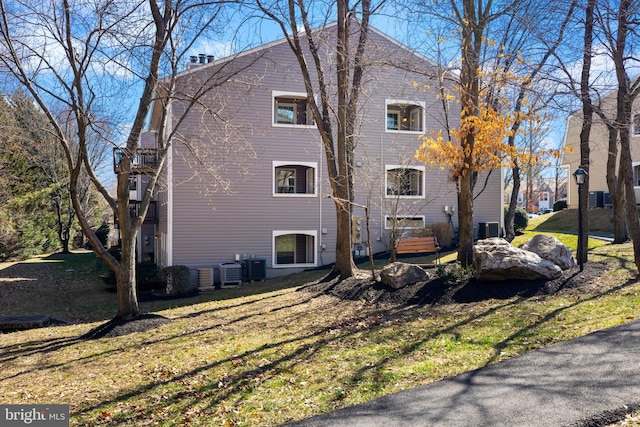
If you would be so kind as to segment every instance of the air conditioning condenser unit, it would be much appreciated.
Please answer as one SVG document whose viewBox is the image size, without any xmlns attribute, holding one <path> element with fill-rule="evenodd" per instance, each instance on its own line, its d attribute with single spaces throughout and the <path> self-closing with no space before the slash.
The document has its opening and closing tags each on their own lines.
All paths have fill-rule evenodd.
<svg viewBox="0 0 640 427">
<path fill-rule="evenodd" d="M 229 287 L 233 287 L 238 286 L 242 284 L 242 265 L 234 262 L 229 262 L 225 263 L 222 263 L 218 266 L 219 270 L 220 283 L 222 288 Z"/>
</svg>

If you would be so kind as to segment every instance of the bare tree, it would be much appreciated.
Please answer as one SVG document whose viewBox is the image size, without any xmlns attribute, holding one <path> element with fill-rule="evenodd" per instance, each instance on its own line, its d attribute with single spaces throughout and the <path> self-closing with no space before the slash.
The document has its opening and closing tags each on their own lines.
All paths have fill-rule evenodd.
<svg viewBox="0 0 640 427">
<path fill-rule="evenodd" d="M 459 44 L 461 55 L 461 66 L 459 78 L 459 95 L 461 110 L 461 132 L 459 132 L 459 143 L 463 154 L 458 169 L 454 174 L 458 192 L 458 261 L 464 266 L 471 265 L 474 236 L 473 213 L 474 188 L 478 177 L 479 166 L 477 162 L 476 144 L 477 124 L 483 116 L 485 101 L 482 97 L 482 71 L 486 61 L 484 54 L 487 40 L 491 40 L 491 26 L 515 11 L 525 0 L 509 0 L 497 3 L 492 0 L 465 0 L 459 1 L 449 0 L 450 1 L 419 2 L 422 13 L 436 17 L 450 23 L 459 31 L 460 37 Z"/>
<path fill-rule="evenodd" d="M 637 37 L 634 24 L 637 20 L 638 6 L 637 2 L 622 0 L 616 4 L 600 3 L 595 10 L 595 31 L 601 34 L 606 43 L 608 53 L 615 66 L 615 72 L 617 83 L 615 109 L 607 108 L 607 102 L 604 106 L 601 97 L 594 106 L 594 110 L 606 126 L 609 134 L 608 142 L 607 173 L 606 177 L 614 215 L 614 243 L 624 243 L 628 238 L 630 230 L 635 243 L 638 236 L 637 213 L 627 211 L 625 207 L 636 205 L 627 197 L 631 196 L 635 201 L 635 193 L 632 189 L 631 194 L 625 194 L 625 186 L 629 185 L 633 187 L 633 172 L 630 165 L 623 164 L 631 161 L 629 148 L 633 115 L 632 106 L 640 93 L 640 81 L 629 77 L 630 69 L 635 61 L 632 54 L 633 42 Z M 620 152 L 617 151 L 620 143 Z M 638 262 L 638 254 L 635 261 Z"/>
<path fill-rule="evenodd" d="M 368 38 L 370 16 L 378 6 L 373 6 L 370 0 L 357 1 L 352 4 L 347 0 L 338 0 L 335 5 L 337 21 L 335 35 L 324 29 L 313 30 L 308 9 L 314 6 L 303 1 L 288 0 L 281 3 L 277 1 L 269 4 L 260 0 L 256 0 L 259 9 L 279 26 L 298 61 L 307 93 L 307 99 L 324 147 L 328 173 L 337 215 L 336 261 L 334 270 L 343 279 L 353 275 L 355 267 L 351 253 L 351 223 L 353 196 L 353 152 L 355 144 L 358 108 L 364 69 L 364 56 Z M 333 49 L 335 53 L 335 97 L 331 92 L 329 70 L 320 48 L 330 36 L 335 42 Z M 328 6 L 326 10 L 319 13 L 323 16 L 332 14 L 332 6 Z M 318 101 L 314 95 L 314 88 L 319 92 Z M 352 44 L 354 34 L 357 39 L 353 48 Z M 300 26 L 304 28 L 304 32 L 300 32 Z"/>
<path fill-rule="evenodd" d="M 590 150 L 589 141 L 593 117 L 593 106 L 589 89 L 592 60 L 594 13 L 597 0 L 588 0 L 585 10 L 584 33 L 584 44 L 582 68 L 580 83 L 580 99 L 582 103 L 582 109 L 583 119 L 580 137 L 580 164 L 588 173 L 590 161 Z M 578 238 L 582 245 L 578 249 L 578 257 L 581 263 L 587 260 L 588 245 L 584 243 L 588 241 L 588 212 L 586 209 L 581 216 L 581 222 L 578 227 L 582 230 L 582 234 Z M 579 201 L 580 206 L 587 206 L 588 198 L 589 180 L 587 173 Z"/>
<path fill-rule="evenodd" d="M 627 41 L 637 20 L 638 4 L 631 0 L 620 0 L 617 12 L 616 32 L 615 43 L 611 43 L 614 63 L 616 71 L 617 85 L 616 120 L 620 143 L 619 178 L 623 183 L 625 190 L 626 211 L 629 229 L 633 241 L 634 251 L 634 262 L 640 272 L 640 226 L 634 186 L 631 152 L 631 130 L 634 101 L 640 93 L 640 81 L 636 80 L 632 83 L 627 70 Z M 586 260 L 586 248 L 585 250 L 583 260 Z"/>
<path fill-rule="evenodd" d="M 515 99 L 513 103 L 513 111 L 515 120 L 511 128 L 512 132 L 509 137 L 509 146 L 515 147 L 518 130 L 527 116 L 530 124 L 538 122 L 536 113 L 548 105 L 546 100 L 539 102 L 545 97 L 539 92 L 544 86 L 540 80 L 540 76 L 543 72 L 547 62 L 553 55 L 563 39 L 566 28 L 572 17 L 576 4 L 574 0 L 563 14 L 563 19 L 559 26 L 558 32 L 552 40 L 550 35 L 554 33 L 544 31 L 535 33 L 533 39 L 534 44 L 542 44 L 545 48 L 537 60 L 529 59 L 526 69 L 516 73 L 520 75 L 516 82 Z M 531 41 L 524 37 L 517 31 L 510 35 L 511 26 L 507 26 L 503 36 L 503 45 L 510 46 L 511 51 L 506 55 L 500 55 L 499 58 L 509 58 L 508 60 L 496 62 L 504 63 L 502 72 L 509 72 L 509 68 L 520 61 L 518 57 Z M 512 169 L 513 187 L 508 210 L 505 219 L 506 239 L 510 241 L 515 237 L 514 223 L 515 211 L 520 185 L 520 168 L 518 156 L 514 156 Z M 528 3 L 526 8 L 520 12 L 521 14 L 539 16 L 531 10 L 535 8 L 544 13 L 547 9 L 535 3 Z M 533 33 L 533 23 L 529 18 L 527 23 L 520 22 L 515 25 L 522 31 Z M 535 107 L 529 109 L 529 114 L 522 114 L 528 96 L 535 98 L 531 104 Z M 530 144 L 528 152 L 529 159 L 534 158 L 532 132 L 527 132 Z M 532 166 L 531 160 L 528 165 L 529 172 L 528 177 L 532 178 L 531 170 Z M 530 198 L 530 193 L 533 189 L 530 181 L 527 190 Z"/>
<path fill-rule="evenodd" d="M 7 74 L 21 85 L 32 96 L 49 121 L 56 139 L 63 152 L 69 174 L 69 189 L 73 206 L 82 229 L 98 256 L 115 272 L 117 283 L 117 318 L 130 318 L 139 314 L 135 278 L 135 249 L 136 237 L 145 216 L 171 141 L 161 127 L 156 140 L 158 151 L 155 170 L 148 175 L 147 187 L 136 216 L 131 218 L 129 210 L 129 177 L 133 171 L 143 129 L 154 97 L 161 97 L 166 112 L 170 107 L 176 80 L 164 79 L 162 89 L 159 84 L 160 72 L 170 76 L 176 74 L 186 49 L 217 19 L 222 10 L 221 3 L 192 1 L 177 2 L 152 0 L 130 3 L 105 0 L 87 4 L 79 4 L 66 0 L 8 1 L 0 0 L 0 60 Z M 141 87 L 134 110 L 134 119 L 126 135 L 117 178 L 116 196 L 111 195 L 97 173 L 99 166 L 92 163 L 90 152 L 97 135 L 102 143 L 115 147 L 120 145 L 120 138 L 110 132 L 118 122 L 106 127 L 97 117 L 108 117 L 113 121 L 117 118 L 114 111 L 122 110 L 122 105 L 112 105 L 111 116 L 107 114 L 109 102 L 127 92 L 112 76 L 120 77 L 133 86 Z M 100 242 L 94 233 L 83 209 L 81 183 L 84 173 L 113 210 L 120 227 L 122 259 L 116 260 Z M 55 113 L 61 111 L 66 114 L 63 118 Z M 72 134 L 66 131 L 72 128 L 76 131 Z"/>
</svg>

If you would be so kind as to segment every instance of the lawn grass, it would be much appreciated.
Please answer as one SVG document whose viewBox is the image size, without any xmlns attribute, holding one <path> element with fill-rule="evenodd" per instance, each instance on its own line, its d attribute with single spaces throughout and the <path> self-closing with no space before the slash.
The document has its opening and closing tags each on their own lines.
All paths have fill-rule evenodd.
<svg viewBox="0 0 640 427">
<path fill-rule="evenodd" d="M 82 310 L 98 310 L 89 321 L 79 320 L 71 326 L 25 331 L 3 335 L 0 353 L 0 403 L 66 403 L 71 405 L 71 425 L 122 425 L 269 426 L 299 419 L 481 367 L 527 351 L 631 320 L 640 315 L 640 287 L 635 278 L 631 244 L 613 245 L 595 241 L 588 261 L 607 262 L 612 268 L 590 286 L 552 296 L 482 300 L 459 304 L 403 307 L 379 306 L 310 293 L 303 284 L 321 278 L 327 271 L 317 270 L 231 289 L 220 290 L 185 299 L 142 303 L 141 308 L 171 318 L 172 322 L 149 332 L 83 342 L 77 338 L 104 320 L 106 310 L 93 307 L 100 298 L 110 308 L 115 295 L 104 292 L 104 286 L 96 281 L 95 260 L 84 254 L 73 255 L 56 264 L 55 274 L 66 274 L 72 294 L 84 291 L 92 303 L 83 305 Z M 38 288 L 37 281 L 0 282 L 29 284 Z M 74 298 L 69 304 L 83 304 Z"/>
<path fill-rule="evenodd" d="M 529 219 L 529 225 L 528 229 L 532 231 L 552 231 L 557 230 L 570 233 L 577 233 L 578 223 L 578 213 L 577 209 L 566 209 L 561 211 L 543 215 L 535 216 Z M 588 221 L 589 232 L 593 234 L 610 235 L 613 233 L 613 226 L 612 209 L 589 209 L 586 213 Z"/>
</svg>

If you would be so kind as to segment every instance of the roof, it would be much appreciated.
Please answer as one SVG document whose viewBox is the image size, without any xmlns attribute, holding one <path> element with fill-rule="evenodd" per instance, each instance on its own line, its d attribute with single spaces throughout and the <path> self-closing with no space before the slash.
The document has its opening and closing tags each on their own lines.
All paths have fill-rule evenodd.
<svg viewBox="0 0 640 427">
<path fill-rule="evenodd" d="M 200 64 L 187 69 L 179 73 L 178 75 L 186 75 L 210 66 L 219 65 L 223 63 L 240 57 L 248 55 L 276 46 L 286 43 L 288 38 L 284 37 L 279 39 L 221 58 L 212 61 L 204 64 Z M 436 66 L 436 62 L 405 45 L 385 33 L 370 25 L 369 30 L 379 36 L 384 38 L 391 43 L 406 51 L 411 53 L 421 60 Z M 314 32 L 320 32 L 331 28 L 337 26 L 337 22 L 336 21 L 317 27 L 312 30 Z M 302 30 L 299 34 L 306 34 Z"/>
<path fill-rule="evenodd" d="M 216 59 L 210 62 L 190 67 L 183 71 L 178 73 L 175 77 L 179 78 L 185 76 L 201 71 L 207 68 L 218 66 L 227 62 L 246 56 L 286 43 L 288 38 L 284 37 L 279 39 L 222 58 Z M 436 66 L 437 63 L 425 56 L 419 53 L 383 32 L 372 26 L 369 26 L 369 31 L 379 37 L 383 38 L 392 44 L 409 53 L 417 59 L 425 63 Z M 335 21 L 315 28 L 311 31 L 318 32 L 327 30 L 337 26 L 337 22 Z M 150 113 L 150 122 L 152 122 L 159 117 L 159 110 L 154 101 Z M 163 77 L 159 82 L 167 81 L 169 77 Z M 163 91 L 160 84 L 155 92 Z M 150 123 L 149 128 L 153 127 Z M 300 34 L 304 34 L 303 30 Z"/>
</svg>

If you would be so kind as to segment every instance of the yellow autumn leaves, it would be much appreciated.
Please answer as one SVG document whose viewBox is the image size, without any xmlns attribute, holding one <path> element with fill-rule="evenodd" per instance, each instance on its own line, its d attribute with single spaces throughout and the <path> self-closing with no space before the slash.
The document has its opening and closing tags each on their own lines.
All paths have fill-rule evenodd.
<svg viewBox="0 0 640 427">
<path fill-rule="evenodd" d="M 481 106 L 479 114 L 470 114 L 463 110 L 459 127 L 451 129 L 448 135 L 443 135 L 442 131 L 435 132 L 428 136 L 421 136 L 422 143 L 415 154 L 415 159 L 430 166 L 438 167 L 442 170 L 448 170 L 452 179 L 456 179 L 463 176 L 469 172 L 479 172 L 499 168 L 510 168 L 516 164 L 537 164 L 550 157 L 556 157 L 560 156 L 560 151 L 551 149 L 540 152 L 533 152 L 508 142 L 509 137 L 514 135 L 514 124 L 529 120 L 539 122 L 541 118 L 524 114 L 500 113 L 486 104 Z"/>
</svg>

